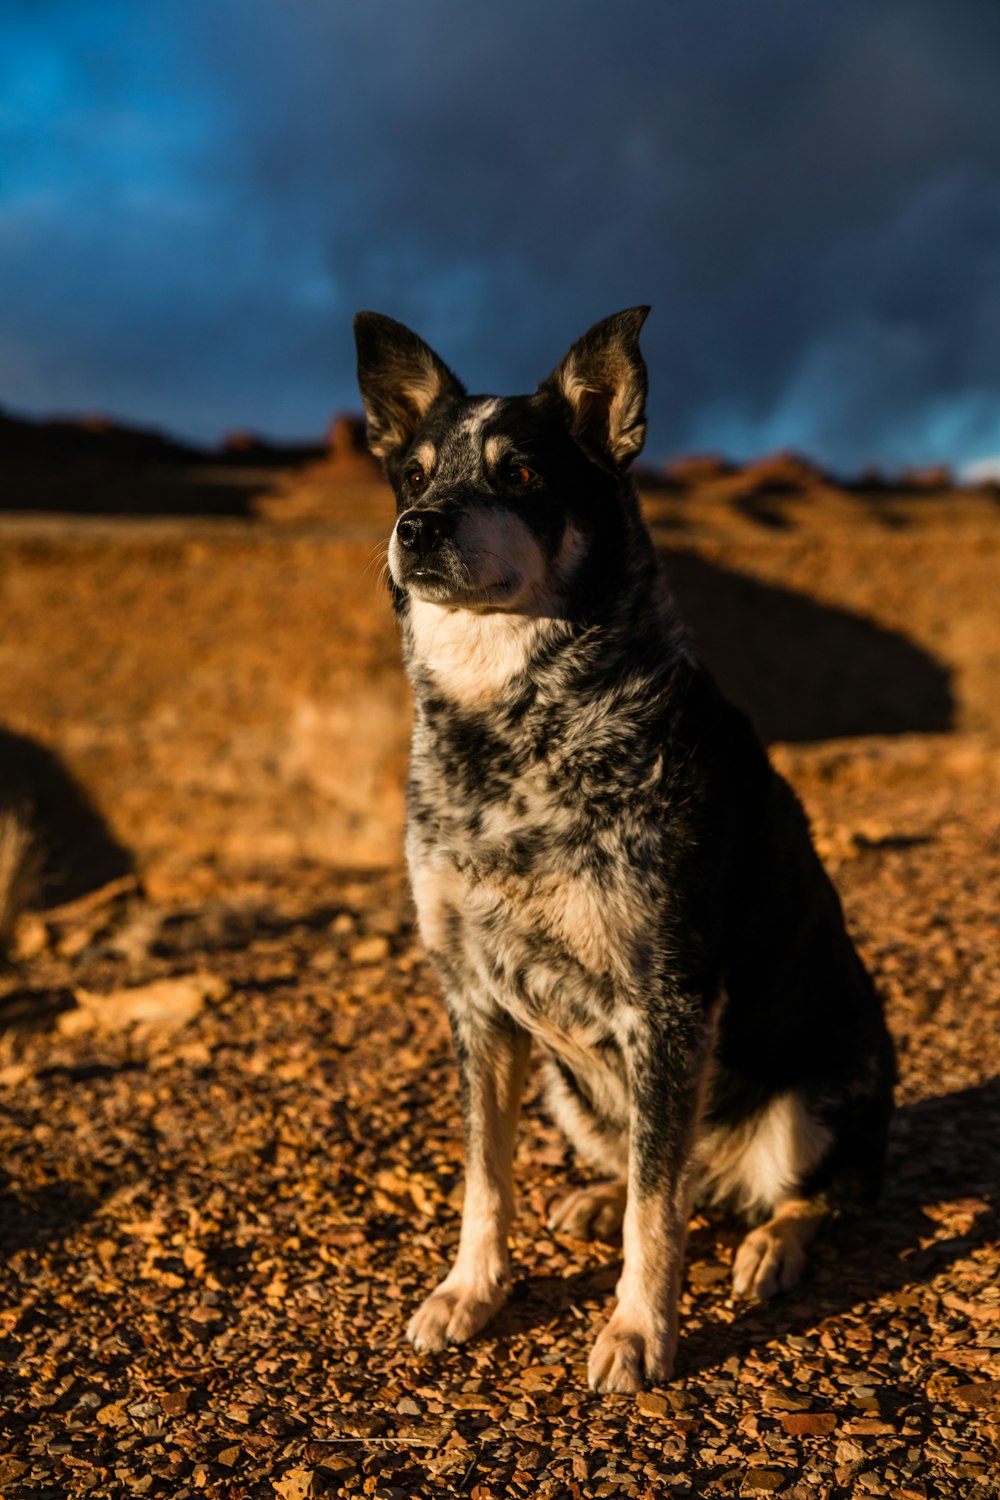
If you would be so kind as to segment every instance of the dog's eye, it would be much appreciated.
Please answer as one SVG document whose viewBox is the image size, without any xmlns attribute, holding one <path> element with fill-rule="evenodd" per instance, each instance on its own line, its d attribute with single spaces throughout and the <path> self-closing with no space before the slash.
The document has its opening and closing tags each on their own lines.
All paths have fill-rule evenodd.
<svg viewBox="0 0 1000 1500">
<path fill-rule="evenodd" d="M 425 471 L 419 467 L 415 467 L 408 472 L 406 476 L 406 482 L 412 491 L 417 492 L 423 488 L 426 481 Z"/>
<path fill-rule="evenodd" d="M 507 470 L 508 481 L 513 485 L 522 486 L 529 484 L 535 476 L 532 470 L 522 463 L 515 461 L 509 464 Z"/>
</svg>

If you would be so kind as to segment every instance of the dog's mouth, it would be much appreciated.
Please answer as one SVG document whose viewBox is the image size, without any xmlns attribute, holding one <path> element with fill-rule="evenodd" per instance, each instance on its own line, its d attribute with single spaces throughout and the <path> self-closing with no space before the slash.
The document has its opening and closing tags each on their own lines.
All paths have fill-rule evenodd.
<svg viewBox="0 0 1000 1500">
<path fill-rule="evenodd" d="M 428 555 L 412 557 L 397 546 L 390 546 L 389 558 L 392 577 L 396 586 L 418 600 L 465 608 L 502 607 L 520 592 L 521 580 L 515 567 L 494 571 L 494 565 L 485 570 L 477 558 L 462 555 L 452 544 L 447 543 Z"/>
<path fill-rule="evenodd" d="M 454 574 L 440 569 L 424 565 L 409 568 L 397 584 L 415 597 L 424 601 L 469 608 L 484 607 L 501 607 L 519 592 L 520 581 L 513 577 L 504 577 L 481 584 L 456 578 Z"/>
</svg>

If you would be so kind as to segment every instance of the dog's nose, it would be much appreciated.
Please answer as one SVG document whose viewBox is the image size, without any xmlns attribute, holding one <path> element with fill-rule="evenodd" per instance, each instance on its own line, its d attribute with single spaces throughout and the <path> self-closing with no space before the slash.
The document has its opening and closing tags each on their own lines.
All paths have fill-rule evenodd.
<svg viewBox="0 0 1000 1500">
<path fill-rule="evenodd" d="M 433 551 L 454 532 L 454 522 L 450 517 L 439 511 L 429 510 L 414 510 L 404 514 L 396 523 L 396 535 L 402 548 L 415 551 L 421 559 Z"/>
</svg>

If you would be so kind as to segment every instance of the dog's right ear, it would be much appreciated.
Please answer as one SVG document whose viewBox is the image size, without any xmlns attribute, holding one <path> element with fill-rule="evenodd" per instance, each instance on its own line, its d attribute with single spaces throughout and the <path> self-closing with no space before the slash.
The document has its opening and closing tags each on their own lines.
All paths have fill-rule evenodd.
<svg viewBox="0 0 1000 1500">
<path fill-rule="evenodd" d="M 354 321 L 358 361 L 358 382 L 367 417 L 367 440 L 372 453 L 384 460 L 409 443 L 419 430 L 432 404 L 443 395 L 465 396 L 463 386 L 428 345 L 408 328 L 388 317 L 374 312 L 359 312 Z"/>
</svg>

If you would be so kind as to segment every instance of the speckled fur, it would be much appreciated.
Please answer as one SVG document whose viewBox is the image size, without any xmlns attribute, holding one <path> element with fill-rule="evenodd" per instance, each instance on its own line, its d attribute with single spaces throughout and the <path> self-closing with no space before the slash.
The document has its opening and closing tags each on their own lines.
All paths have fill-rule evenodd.
<svg viewBox="0 0 1000 1500">
<path fill-rule="evenodd" d="M 589 1375 L 597 1390 L 629 1390 L 670 1377 L 677 1335 L 677 1296 L 688 1211 L 697 1191 L 763 1222 L 740 1265 L 741 1290 L 762 1295 L 787 1281 L 826 1205 L 870 1196 L 878 1187 L 893 1081 L 893 1056 L 875 990 L 846 932 L 839 901 L 813 850 L 801 807 L 768 761 L 745 717 L 723 700 L 680 625 L 626 471 L 644 439 L 645 370 L 638 350 L 639 308 L 595 326 L 532 397 L 470 398 L 440 360 L 409 331 L 373 313 L 358 316 L 359 376 L 370 428 L 407 523 L 390 540 L 392 586 L 415 703 L 406 849 L 422 935 L 444 983 L 461 1079 L 468 1167 L 464 1232 L 455 1270 L 415 1314 L 409 1336 L 420 1350 L 474 1335 L 501 1302 L 506 1288 L 511 1156 L 519 1090 L 511 1088 L 532 1037 L 545 1053 L 551 1111 L 585 1159 L 617 1180 L 600 1201 L 624 1210 L 624 1265 L 616 1310 L 593 1351 Z"/>
</svg>

